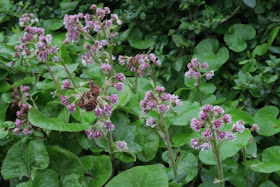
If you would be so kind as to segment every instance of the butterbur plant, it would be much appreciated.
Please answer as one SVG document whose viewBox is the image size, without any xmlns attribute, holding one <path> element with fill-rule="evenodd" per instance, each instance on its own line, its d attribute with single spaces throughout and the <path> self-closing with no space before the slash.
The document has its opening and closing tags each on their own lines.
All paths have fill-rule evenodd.
<svg viewBox="0 0 280 187">
<path fill-rule="evenodd" d="M 27 62 L 37 56 L 37 59 L 45 64 L 51 76 L 55 86 L 57 92 L 60 90 L 58 81 L 55 77 L 53 72 L 51 69 L 49 62 L 50 58 L 54 63 L 60 62 L 61 63 L 72 82 L 73 86 L 77 86 L 76 85 L 71 75 L 64 62 L 60 57 L 58 53 L 59 48 L 56 46 L 52 46 L 52 35 L 49 34 L 45 35 L 45 31 L 42 27 L 38 27 L 35 25 L 39 22 L 39 18 L 35 18 L 34 14 L 30 13 L 31 14 L 24 14 L 19 20 L 20 26 L 24 28 L 24 36 L 20 38 L 20 45 L 15 46 L 16 51 L 14 57 L 19 58 L 22 54 L 25 64 L 26 62 L 30 68 L 30 64 L 31 63 Z M 33 76 L 35 76 L 32 70 Z"/>
<path fill-rule="evenodd" d="M 149 187 L 188 186 L 192 187 L 225 186 L 247 187 L 254 186 L 276 186 L 280 183 L 279 108 L 279 47 L 279 6 L 275 0 L 266 2 L 250 0 L 224 3 L 185 0 L 177 1 L 120 1 L 104 0 L 89 5 L 89 1 L 69 0 L 53 3 L 34 3 L 34 1 L 16 1 L 6 0 L 0 2 L 0 23 L 2 29 L 0 35 L 0 186 L 18 186 L 35 187 L 48 186 L 107 187 L 138 186 Z"/>
<path fill-rule="evenodd" d="M 224 114 L 224 109 L 219 106 L 213 106 L 208 104 L 202 107 L 200 112 L 198 118 L 193 118 L 190 125 L 193 130 L 197 132 L 203 131 L 200 139 L 191 139 L 190 146 L 195 149 L 199 149 L 202 151 L 207 151 L 212 150 L 213 153 L 216 160 L 217 165 L 218 169 L 218 180 L 216 181 L 220 186 L 224 186 L 224 181 L 222 164 L 220 151 L 219 149 L 223 143 L 223 142 L 228 141 L 234 141 L 236 138 L 236 133 L 243 133 L 245 128 L 243 121 L 238 121 L 232 125 L 231 131 L 224 131 L 223 128 L 224 125 L 231 125 L 231 116 L 228 114 Z"/>
<path fill-rule="evenodd" d="M 176 95 L 164 92 L 166 88 L 159 86 L 157 86 L 155 90 L 156 90 L 156 94 L 151 90 L 147 92 L 144 99 L 140 101 L 141 111 L 145 114 L 152 110 L 158 113 L 159 115 L 158 119 L 154 119 L 153 117 L 149 117 L 146 121 L 146 126 L 153 128 L 155 128 L 158 133 L 163 140 L 168 150 L 169 157 L 172 165 L 173 172 L 175 177 L 177 176 L 177 168 L 174 156 L 172 150 L 171 140 L 170 137 L 167 124 L 166 122 L 166 118 L 167 114 L 171 111 L 173 107 L 182 105 L 182 104 L 178 96 Z"/>
<path fill-rule="evenodd" d="M 125 65 L 130 71 L 134 72 L 135 80 L 134 85 L 134 89 L 137 93 L 138 77 L 142 77 L 146 74 L 151 78 L 154 85 L 152 86 L 156 87 L 156 85 L 157 77 L 154 69 L 153 66 L 159 66 L 161 65 L 161 61 L 152 53 L 148 54 L 150 55 L 144 54 L 138 54 L 134 57 L 122 56 L 121 54 L 118 58 L 119 62 L 122 66 Z"/>
</svg>

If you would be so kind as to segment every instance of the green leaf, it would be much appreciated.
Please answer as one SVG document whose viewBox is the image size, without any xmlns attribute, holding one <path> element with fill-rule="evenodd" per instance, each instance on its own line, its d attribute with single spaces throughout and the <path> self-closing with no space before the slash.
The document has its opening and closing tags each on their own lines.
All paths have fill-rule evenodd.
<svg viewBox="0 0 280 187">
<path fill-rule="evenodd" d="M 277 107 L 273 106 L 265 106 L 257 111 L 254 117 L 255 123 L 258 124 L 259 128 L 260 128 L 258 132 L 260 135 L 267 136 L 271 136 L 280 132 L 280 128 L 279 121 L 276 117 L 277 117 L 279 113 L 279 109 Z"/>
<path fill-rule="evenodd" d="M 271 31 L 267 42 L 268 46 L 271 46 L 277 35 L 279 31 L 280 27 L 278 26 L 276 27 Z"/>
<path fill-rule="evenodd" d="M 59 55 L 63 61 L 67 64 L 72 64 L 73 61 L 72 60 L 71 56 L 69 54 L 65 44 L 62 44 L 59 49 Z"/>
<path fill-rule="evenodd" d="M 173 110 L 175 111 L 176 115 L 172 117 L 170 117 L 170 119 L 172 123 L 172 125 L 181 126 L 188 126 L 190 123 L 192 119 L 192 118 L 197 117 L 198 114 L 201 108 L 201 107 L 197 102 L 193 103 L 191 103 L 188 101 L 183 101 L 181 106 L 175 107 Z"/>
<path fill-rule="evenodd" d="M 245 122 L 245 123 L 254 124 L 254 120 L 252 116 L 246 112 L 242 110 L 238 109 L 235 109 L 230 112 L 229 113 L 232 117 L 232 122 L 234 123 L 239 120 L 241 120 Z"/>
<path fill-rule="evenodd" d="M 253 8 L 256 6 L 256 0 L 243 0 L 243 1 L 248 7 Z"/>
<path fill-rule="evenodd" d="M 138 153 L 142 151 L 142 147 L 141 147 L 143 140 L 142 134 L 139 128 L 136 127 L 138 126 L 134 124 L 130 124 L 130 121 L 127 116 L 123 113 L 119 111 L 116 112 L 115 111 L 111 117 L 111 120 L 114 125 L 115 123 L 115 129 L 113 132 L 113 136 L 114 136 L 116 140 L 122 141 L 126 141 L 129 147 L 134 154 Z"/>
<path fill-rule="evenodd" d="M 274 146 L 264 149 L 263 153 L 262 154 L 262 162 L 258 161 L 253 162 L 249 162 L 249 164 L 252 170 L 264 173 L 271 173 L 280 170 L 280 146 Z"/>
<path fill-rule="evenodd" d="M 3 92 L 4 92 L 10 89 L 10 86 L 8 82 L 3 80 L 4 81 L 0 81 L 0 93 Z"/>
<path fill-rule="evenodd" d="M 252 53 L 252 57 L 254 58 L 256 54 L 259 56 L 261 56 L 265 54 L 268 50 L 268 44 L 266 43 L 259 45 L 256 46 Z"/>
<path fill-rule="evenodd" d="M 143 39 L 143 35 L 141 31 L 137 28 L 135 29 L 133 29 L 130 33 L 128 37 L 128 41 L 131 47 L 139 49 L 146 49 L 151 47 L 154 46 L 155 42 L 152 38 L 149 38 Z"/>
<path fill-rule="evenodd" d="M 263 182 L 259 187 L 277 187 L 277 185 L 273 183 L 273 182 L 268 180 L 268 181 Z"/>
<path fill-rule="evenodd" d="M 245 130 L 243 133 L 236 133 L 237 137 L 234 141 L 227 141 L 222 144 L 220 148 L 221 158 L 221 160 L 225 160 L 227 158 L 234 156 L 239 150 L 247 145 L 251 136 L 250 130 L 246 129 Z M 215 165 L 216 163 L 216 159 L 215 159 L 212 151 L 200 151 L 199 156 L 200 160 L 204 163 L 208 165 Z M 222 129 L 226 131 L 229 131 L 231 127 L 232 126 L 224 126 Z"/>
<path fill-rule="evenodd" d="M 245 41 L 254 39 L 256 35 L 256 31 L 255 30 L 251 25 L 241 24 L 235 24 L 231 26 L 230 26 L 227 34 L 224 35 L 224 39 L 225 43 L 229 46 L 230 49 L 236 52 L 240 52 L 244 51 L 247 47 L 247 42 Z"/>
<path fill-rule="evenodd" d="M 112 179 L 106 186 L 107 187 L 124 187 L 122 186 L 131 187 L 141 186 L 144 187 L 168 187 L 168 178 L 164 171 L 164 170 L 155 166 L 151 166 L 147 165 L 148 166 L 137 166 L 122 172 Z"/>
<path fill-rule="evenodd" d="M 63 13 L 65 13 L 75 10 L 75 9 L 77 6 L 79 2 L 80 1 L 76 1 L 70 2 L 67 0 L 62 0 L 64 1 L 60 2 L 60 6 L 63 11 Z"/>
<path fill-rule="evenodd" d="M 40 112 L 33 108 L 31 108 L 28 114 L 28 117 L 33 126 L 39 127 L 44 129 L 60 131 L 75 132 L 86 130 L 92 127 L 91 125 L 84 123 L 67 123 L 62 119 L 59 117 L 55 118 L 51 118 L 44 115 Z"/>
<path fill-rule="evenodd" d="M 4 179 L 8 179 L 16 177 L 20 177 L 20 178 L 25 175 L 31 176 L 30 175 L 34 168 L 35 169 L 44 169 L 48 167 L 49 162 L 49 158 L 48 153 L 44 145 L 44 144 L 37 140 L 33 140 L 29 142 L 28 143 L 26 138 L 25 138 L 13 145 L 9 150 L 3 162 L 1 173 Z"/>
<path fill-rule="evenodd" d="M 159 142 L 159 136 L 157 132 L 153 129 L 149 127 L 144 126 L 144 123 L 140 123 L 140 125 L 143 125 L 140 128 L 138 127 L 142 133 L 143 139 L 142 151 L 141 152 L 137 154 L 137 157 L 140 161 L 145 162 L 151 161 L 155 157 L 158 150 Z"/>
<path fill-rule="evenodd" d="M 186 47 L 187 48 L 191 46 L 191 42 L 186 39 L 183 35 L 175 34 L 173 34 L 172 37 L 172 39 L 177 47 L 182 47 L 182 48 Z"/>
<path fill-rule="evenodd" d="M 7 59 L 8 60 L 13 60 L 14 52 L 15 52 L 13 48 L 5 43 L 0 43 L 0 56 Z"/>
<path fill-rule="evenodd" d="M 54 170 L 50 169 L 45 169 L 47 170 L 37 171 L 34 177 L 33 186 L 48 187 L 59 187 L 59 181 L 57 173 Z"/>
<path fill-rule="evenodd" d="M 0 124 L 4 122 L 5 121 L 6 113 L 8 106 L 9 106 L 7 102 L 6 104 L 2 99 L 2 96 L 0 99 L 0 110 L 1 108 L 0 113 Z"/>
<path fill-rule="evenodd" d="M 88 182 L 87 181 L 87 186 L 90 187 L 101 187 L 108 181 L 111 176 L 112 172 L 112 165 L 110 157 L 105 155 L 100 155 L 102 156 L 87 156 L 81 157 L 81 160 L 88 174 L 89 172 L 92 176 Z"/>
<path fill-rule="evenodd" d="M 178 183 L 180 184 L 185 184 L 189 182 L 197 175 L 198 171 L 198 163 L 197 159 L 195 155 L 186 151 L 181 151 L 180 154 L 179 160 L 177 166 L 177 170 L 178 176 L 185 174 L 187 175 L 183 180 Z M 165 151 L 162 156 L 164 160 L 165 161 L 171 165 L 171 163 L 168 155 L 168 151 Z M 168 175 L 172 177 L 170 178 L 174 178 L 173 168 L 172 170 L 171 166 L 168 170 Z"/>
<path fill-rule="evenodd" d="M 14 1 L 6 0 L 0 0 L 0 12 L 8 12 L 12 5 L 10 4 Z"/>
<path fill-rule="evenodd" d="M 47 19 L 49 20 L 45 20 L 43 23 L 44 28 L 47 30 L 55 31 L 56 30 L 61 29 L 59 28 L 63 27 L 64 24 L 62 19 Z"/>
<path fill-rule="evenodd" d="M 58 146 L 48 146 L 47 149 L 50 157 L 50 161 L 49 168 L 54 170 L 59 174 L 64 176 L 72 174 L 75 174 L 83 178 L 84 173 L 83 170 L 83 165 L 79 158 L 76 155 L 69 151 Z"/>
<path fill-rule="evenodd" d="M 225 47 L 223 47 L 219 48 L 219 43 L 217 39 L 209 38 L 211 39 L 205 39 L 198 43 L 198 44 L 194 49 L 194 53 L 192 58 L 198 58 L 198 59 L 201 63 L 208 62 L 209 66 L 209 69 L 216 71 L 217 70 L 228 60 L 229 56 L 229 52 L 227 48 Z"/>
<path fill-rule="evenodd" d="M 3 41 L 5 37 L 3 32 L 0 32 L 0 42 L 2 42 Z"/>
<path fill-rule="evenodd" d="M 122 92 L 119 92 L 117 93 L 118 97 L 118 101 L 117 106 L 125 106 L 128 102 L 130 100 L 131 94 L 130 88 L 126 85 L 125 84 Z"/>
<path fill-rule="evenodd" d="M 79 181 L 79 176 L 75 174 L 68 174 L 70 175 L 63 176 L 62 183 L 62 187 L 82 187 L 84 186 L 80 184 Z"/>
</svg>

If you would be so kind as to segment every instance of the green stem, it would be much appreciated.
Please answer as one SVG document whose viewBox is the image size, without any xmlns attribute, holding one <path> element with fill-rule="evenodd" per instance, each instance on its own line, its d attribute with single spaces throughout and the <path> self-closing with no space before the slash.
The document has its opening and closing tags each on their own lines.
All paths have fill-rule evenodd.
<svg viewBox="0 0 280 187">
<path fill-rule="evenodd" d="M 247 163 L 246 154 L 246 148 L 244 148 L 240 151 L 242 151 L 244 166 L 246 180 L 246 184 L 247 182 L 246 186 L 249 187 L 249 172 Z"/>
<path fill-rule="evenodd" d="M 74 87 L 74 88 L 78 88 L 77 87 L 74 80 L 69 71 L 64 62 L 65 61 L 61 61 L 63 66 L 65 70 L 68 75 L 68 76 L 72 82 Z"/>
<path fill-rule="evenodd" d="M 200 78 L 199 76 L 197 88 L 198 92 L 198 97 L 200 105 L 203 106 L 201 95 L 200 84 Z"/>
<path fill-rule="evenodd" d="M 59 90 L 59 86 L 56 79 L 55 78 L 53 73 L 46 59 L 44 62 L 46 65 L 51 76 L 55 86 L 56 90 Z"/>
<path fill-rule="evenodd" d="M 134 88 L 136 94 L 137 92 L 138 77 L 137 70 L 135 70 L 135 81 Z"/>
<path fill-rule="evenodd" d="M 216 159 L 218 171 L 218 180 L 220 181 L 219 184 L 220 187 L 224 187 L 223 171 L 221 159 L 220 150 L 219 151 L 216 137 L 215 132 L 211 127 L 211 130 L 213 134 L 213 153 Z"/>
<path fill-rule="evenodd" d="M 107 140 L 109 148 L 109 152 L 112 163 L 113 166 L 114 160 L 114 156 L 113 152 L 114 152 L 113 146 L 113 142 L 112 135 L 111 131 L 108 131 L 107 136 Z"/>
<path fill-rule="evenodd" d="M 166 124 L 164 116 L 161 114 L 162 123 L 164 128 L 165 138 L 165 142 L 168 150 L 169 156 L 169 158 L 171 162 L 173 170 L 174 176 L 177 177 L 177 169 L 174 157 L 172 152 L 172 148 L 171 144 L 170 139 L 168 128 Z"/>
</svg>

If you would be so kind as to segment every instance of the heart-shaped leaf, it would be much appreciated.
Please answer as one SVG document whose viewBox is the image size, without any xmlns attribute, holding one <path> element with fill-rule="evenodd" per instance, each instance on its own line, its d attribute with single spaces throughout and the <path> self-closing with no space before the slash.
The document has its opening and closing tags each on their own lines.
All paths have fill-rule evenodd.
<svg viewBox="0 0 280 187">
<path fill-rule="evenodd" d="M 25 175 L 30 176 L 33 169 L 44 169 L 48 167 L 49 162 L 49 158 L 47 150 L 42 142 L 35 140 L 28 142 L 26 138 L 24 138 L 12 146 L 9 150 L 3 162 L 2 168 L 1 169 L 1 173 L 4 179 L 8 179 L 16 177 L 20 177 L 20 178 Z"/>
<path fill-rule="evenodd" d="M 241 24 L 235 24 L 231 26 L 230 25 L 228 33 L 224 35 L 224 40 L 231 50 L 235 51 L 236 52 L 240 52 L 244 51 L 247 47 L 247 45 L 246 41 L 254 39 L 256 35 L 256 31 L 255 30 L 251 25 Z"/>
<path fill-rule="evenodd" d="M 152 47 L 155 43 L 153 39 L 151 38 L 142 39 L 143 35 L 141 31 L 137 28 L 135 29 L 133 29 L 130 33 L 128 37 L 128 41 L 130 45 L 131 46 L 138 49 L 146 49 Z"/>
<path fill-rule="evenodd" d="M 225 47 L 223 47 L 219 48 L 219 43 L 217 39 L 209 38 L 210 39 L 205 39 L 198 43 L 194 49 L 193 59 L 194 58 L 198 58 L 198 60 L 202 63 L 207 62 L 209 65 L 209 69 L 212 70 L 216 71 L 217 70 L 228 60 L 229 56 L 229 52 L 227 48 Z"/>
</svg>

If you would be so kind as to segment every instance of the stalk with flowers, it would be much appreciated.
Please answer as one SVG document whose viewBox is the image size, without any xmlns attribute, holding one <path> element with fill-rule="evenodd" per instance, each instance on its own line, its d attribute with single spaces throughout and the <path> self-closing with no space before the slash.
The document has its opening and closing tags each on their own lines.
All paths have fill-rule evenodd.
<svg viewBox="0 0 280 187">
<path fill-rule="evenodd" d="M 149 117 L 146 121 L 146 126 L 148 126 L 152 128 L 155 128 L 158 133 L 165 143 L 168 150 L 169 159 L 170 159 L 172 166 L 173 172 L 175 177 L 177 177 L 177 167 L 174 156 L 172 151 L 172 147 L 169 133 L 167 124 L 165 119 L 167 115 L 172 109 L 172 108 L 176 106 L 180 106 L 182 104 L 178 96 L 177 95 L 173 95 L 169 93 L 164 92 L 166 88 L 159 86 L 157 86 L 155 90 L 156 90 L 157 94 L 154 94 L 152 90 L 148 91 L 145 96 L 145 97 L 140 103 L 141 108 L 143 113 L 146 114 L 151 110 L 156 111 L 159 115 L 158 119 L 156 121 L 153 117 Z"/>
</svg>

